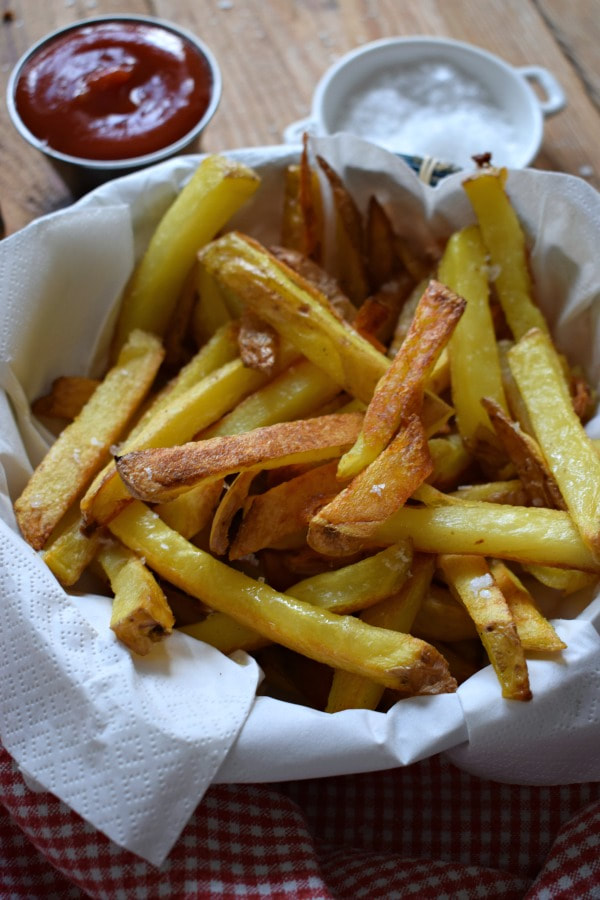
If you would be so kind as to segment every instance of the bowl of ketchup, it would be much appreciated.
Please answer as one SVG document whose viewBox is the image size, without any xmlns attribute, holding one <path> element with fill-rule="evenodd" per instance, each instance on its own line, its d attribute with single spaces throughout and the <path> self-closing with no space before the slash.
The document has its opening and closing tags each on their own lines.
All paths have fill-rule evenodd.
<svg viewBox="0 0 600 900">
<path fill-rule="evenodd" d="M 31 47 L 18 62 L 10 76 L 6 100 L 13 124 L 29 143 L 45 154 L 74 193 L 82 193 L 110 179 L 197 149 L 200 136 L 215 112 L 221 98 L 221 75 L 218 63 L 207 46 L 191 32 L 164 20 L 145 16 L 121 15 L 90 18 L 53 32 Z"/>
</svg>

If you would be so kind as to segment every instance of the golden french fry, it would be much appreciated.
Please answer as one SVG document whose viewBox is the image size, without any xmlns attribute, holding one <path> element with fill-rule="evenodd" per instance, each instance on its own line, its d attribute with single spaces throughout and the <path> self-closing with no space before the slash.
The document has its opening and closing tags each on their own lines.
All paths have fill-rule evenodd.
<svg viewBox="0 0 600 900">
<path fill-rule="evenodd" d="M 354 552 L 361 547 L 366 535 L 373 535 L 381 522 L 386 520 L 398 510 L 431 473 L 433 466 L 422 424 L 418 416 L 413 416 L 381 453 L 338 494 L 315 514 L 310 522 L 307 540 L 310 546 L 324 554 L 342 555 Z M 355 530 L 359 541 L 353 540 Z"/>
<path fill-rule="evenodd" d="M 155 643 L 171 633 L 175 619 L 164 594 L 153 576 L 139 556 L 116 541 L 103 541 L 98 552 L 98 562 L 108 578 L 114 594 L 110 626 L 120 641 L 139 655 L 146 655 Z"/>
<path fill-rule="evenodd" d="M 221 291 L 217 283 L 201 264 L 196 264 L 194 270 L 197 281 L 196 286 L 197 300 L 192 313 L 191 326 L 196 344 L 201 348 L 216 332 L 232 321 L 232 316 Z"/>
<path fill-rule="evenodd" d="M 488 482 L 472 485 L 462 485 L 449 495 L 456 499 L 480 501 L 505 504 L 515 506 L 527 506 L 528 498 L 525 490 L 519 478 L 505 481 Z"/>
<path fill-rule="evenodd" d="M 238 403 L 232 411 L 221 418 L 219 422 L 204 431 L 200 437 L 205 438 L 240 433 L 279 422 L 292 420 L 316 413 L 319 408 L 340 393 L 338 387 L 319 369 L 306 360 L 293 364 L 281 374 Z M 197 519 L 198 507 L 204 508 L 206 491 L 210 491 L 209 484 L 203 483 L 159 507 L 162 518 L 189 538 L 196 532 L 189 530 Z"/>
<path fill-rule="evenodd" d="M 450 238 L 440 264 L 438 278 L 467 301 L 466 308 L 449 341 L 449 350 L 452 393 L 452 402 L 455 409 L 458 430 L 467 446 L 474 452 L 480 432 L 491 428 L 489 419 L 480 402 L 482 396 L 491 398 L 505 411 L 506 405 L 501 374 L 499 355 L 489 300 L 488 270 L 486 252 L 477 226 L 471 226 L 454 233 Z"/>
<path fill-rule="evenodd" d="M 360 616 L 361 620 L 369 625 L 406 633 L 410 632 L 414 621 L 433 575 L 435 561 L 432 557 L 416 556 L 413 560 L 410 575 L 397 593 L 366 609 Z M 383 686 L 357 674 L 341 670 L 335 670 L 326 708 L 326 711 L 331 713 L 351 708 L 376 709 L 383 694 Z"/>
<path fill-rule="evenodd" d="M 195 260 L 198 249 L 212 239 L 234 213 L 252 196 L 259 184 L 259 177 L 246 166 L 217 155 L 206 157 L 162 217 L 141 260 L 135 270 L 122 300 L 120 314 L 115 331 L 114 350 L 115 355 L 134 328 L 140 328 L 160 335 L 164 333 L 187 276 Z"/>
<path fill-rule="evenodd" d="M 162 577 L 216 610 L 228 613 L 244 624 L 249 625 L 270 639 L 321 662 L 365 675 L 389 687 L 406 692 L 426 694 L 453 691 L 455 686 L 443 657 L 426 643 L 410 636 L 366 625 L 352 616 L 341 616 L 282 594 L 228 566 L 193 545 L 162 523 L 158 516 L 139 503 L 133 503 L 109 524 L 109 528 L 120 540 L 145 559 L 148 565 Z"/>
<path fill-rule="evenodd" d="M 463 186 L 476 214 L 483 241 L 489 255 L 494 284 L 507 321 L 514 336 L 517 340 L 531 328 L 536 327 L 546 332 L 548 328 L 542 313 L 533 300 L 531 279 L 529 271 L 525 236 L 515 211 L 505 190 L 507 175 L 506 169 L 489 168 L 480 170 L 463 182 Z"/>
<path fill-rule="evenodd" d="M 283 247 L 300 252 L 304 251 L 304 221 L 300 204 L 300 164 L 289 164 L 284 172 L 283 204 L 281 230 L 281 243 Z"/>
<path fill-rule="evenodd" d="M 36 399 L 32 405 L 32 411 L 35 415 L 53 418 L 62 418 L 71 420 L 75 418 L 89 399 L 100 382 L 96 379 L 80 376 L 61 376 L 54 380 L 49 393 Z"/>
<path fill-rule="evenodd" d="M 369 296 L 361 305 L 352 321 L 353 326 L 358 332 L 369 340 L 378 342 L 383 348 L 382 352 L 386 352 L 386 347 L 394 332 L 400 310 L 412 286 L 412 281 L 407 278 L 399 278 L 394 281 L 385 283 L 376 293 Z"/>
<path fill-rule="evenodd" d="M 444 346 L 448 341 L 465 307 L 465 301 L 439 283 L 432 280 L 420 299 L 409 333 L 386 373 L 379 382 L 366 410 L 363 426 L 357 442 L 341 459 L 338 473 L 341 479 L 355 475 L 371 463 L 388 444 L 402 423 L 421 412 L 426 380 Z"/>
<path fill-rule="evenodd" d="M 363 416 L 358 413 L 347 413 L 276 424 L 241 434 L 227 435 L 165 448 L 131 451 L 115 458 L 118 472 L 132 496 L 154 502 L 172 499 L 207 478 L 214 478 L 251 469 L 266 469 L 294 463 L 317 462 L 338 457 L 355 438 Z"/>
<path fill-rule="evenodd" d="M 396 593 L 407 578 L 413 558 L 412 550 L 409 542 L 403 542 L 351 564 L 306 578 L 290 587 L 285 593 L 297 599 L 333 612 L 349 614 L 367 608 Z M 268 640 L 251 627 L 242 625 L 225 613 L 213 613 L 201 621 L 181 628 L 196 639 L 205 641 L 225 653 L 230 653 L 237 649 L 251 651 L 266 644 Z"/>
<path fill-rule="evenodd" d="M 339 388 L 326 374 L 307 360 L 300 360 L 291 364 L 287 369 L 242 400 L 227 414 L 216 423 L 202 432 L 201 436 L 205 438 L 250 431 L 251 429 L 293 420 L 316 414 L 316 410 L 339 395 Z"/>
<path fill-rule="evenodd" d="M 277 546 L 281 539 L 292 535 L 305 528 L 316 511 L 334 497 L 342 486 L 336 479 L 337 460 L 313 468 L 264 492 L 251 497 L 245 506 L 243 518 L 229 549 L 229 559 L 234 560 L 267 547 Z"/>
<path fill-rule="evenodd" d="M 456 505 L 433 508 L 404 507 L 378 526 L 374 534 L 369 530 L 364 542 L 366 546 L 388 545 L 406 538 L 411 538 L 417 551 L 433 553 L 472 554 L 590 572 L 600 572 L 600 566 L 580 535 L 569 514 L 561 510 L 522 507 L 481 501 L 463 501 Z M 350 536 L 358 543 L 360 529 L 354 523 L 346 528 Z M 342 534 L 341 541 L 347 536 Z"/>
<path fill-rule="evenodd" d="M 43 552 L 43 560 L 63 586 L 67 587 L 72 586 L 78 581 L 87 567 L 95 558 L 101 538 L 101 532 L 97 531 L 91 534 L 86 534 L 77 501 L 63 517 L 45 545 Z"/>
<path fill-rule="evenodd" d="M 362 216 L 355 202 L 343 181 L 334 169 L 323 157 L 318 155 L 317 161 L 329 184 L 336 216 L 336 242 L 340 261 L 338 279 L 343 292 L 358 306 L 367 296 L 369 292 L 368 278 L 364 250 L 364 241 Z"/>
<path fill-rule="evenodd" d="M 161 344 L 155 336 L 136 330 L 130 335 L 117 360 L 76 418 L 63 430 L 31 477 L 23 492 L 14 505 L 18 525 L 25 539 L 36 549 L 41 549 L 59 521 L 105 462 L 110 448 L 119 438 L 151 387 L 164 355 Z"/>
<path fill-rule="evenodd" d="M 550 622 L 542 615 L 530 593 L 512 570 L 501 561 L 497 560 L 490 562 L 490 568 L 495 582 L 502 593 L 508 605 L 514 620 L 523 649 L 544 652 L 554 652 L 565 648 L 566 644 L 560 639 Z"/>
<path fill-rule="evenodd" d="M 323 369 L 338 385 L 368 404 L 379 378 L 387 371 L 389 361 L 349 325 L 335 316 L 327 307 L 327 300 L 312 284 L 285 266 L 256 241 L 237 232 L 231 232 L 213 241 L 200 252 L 201 261 L 220 284 L 240 298 L 251 310 L 278 330 L 280 334 L 316 365 Z"/>
<path fill-rule="evenodd" d="M 472 618 L 502 688 L 502 697 L 524 701 L 530 700 L 532 696 L 529 683 L 527 663 L 512 614 L 501 591 L 497 586 L 485 560 L 478 556 L 441 555 L 437 561 L 451 589 L 465 606 Z"/>
<path fill-rule="evenodd" d="M 224 479 L 217 479 L 199 485 L 194 491 L 184 495 L 189 501 L 185 504 L 174 501 L 158 504 L 155 509 L 165 523 L 185 537 L 191 539 L 210 524 L 216 511 L 223 492 L 225 483 Z M 189 495 L 193 493 L 193 498 Z"/>
<path fill-rule="evenodd" d="M 365 242 L 367 267 L 371 289 L 376 290 L 396 278 L 400 273 L 407 274 L 402 260 L 398 252 L 398 240 L 391 221 L 385 209 L 376 196 L 372 195 L 369 199 L 365 224 Z"/>
<path fill-rule="evenodd" d="M 413 623 L 412 632 L 425 640 L 452 643 L 471 639 L 478 636 L 472 619 L 463 605 L 455 599 L 447 588 L 436 584 L 431 584 L 422 601 Z"/>
<path fill-rule="evenodd" d="M 555 480 L 535 440 L 521 428 L 519 424 L 510 419 L 497 403 L 490 398 L 483 397 L 481 401 L 489 416 L 493 427 L 508 456 L 514 464 L 528 498 L 533 505 L 547 506 L 552 508 L 565 509 L 565 504 Z"/>
<path fill-rule="evenodd" d="M 204 428 L 233 407 L 240 398 L 247 395 L 264 381 L 263 374 L 247 369 L 239 359 L 226 364 L 182 393 L 174 391 L 165 403 L 148 420 L 142 429 L 137 431 L 124 442 L 123 450 L 130 452 L 135 448 L 161 447 L 191 439 L 197 431 Z M 81 501 L 82 514 L 87 527 L 104 524 L 132 499 L 130 494 L 118 475 L 114 461 L 97 477 Z"/>
<path fill-rule="evenodd" d="M 291 250 L 285 247 L 271 247 L 270 251 L 275 257 L 313 285 L 319 293 L 315 296 L 318 300 L 320 295 L 327 300 L 326 306 L 335 315 L 351 323 L 355 319 L 357 312 L 356 308 L 342 291 L 336 279 L 334 278 L 312 259 L 296 251 Z"/>
<path fill-rule="evenodd" d="M 561 569 L 551 566 L 543 566 L 531 564 L 524 564 L 523 569 L 542 584 L 567 595 L 592 587 L 598 582 L 598 575 L 592 573 L 566 569 Z"/>
<path fill-rule="evenodd" d="M 209 542 L 210 551 L 217 556 L 226 556 L 230 545 L 230 538 L 229 533 L 234 517 L 243 507 L 252 483 L 257 473 L 251 470 L 238 474 L 231 483 L 227 485 L 222 497 L 214 513 L 210 527 Z"/>
<path fill-rule="evenodd" d="M 315 171 L 310 164 L 308 148 L 308 135 L 304 134 L 303 139 L 303 147 L 300 161 L 299 184 L 299 201 L 303 224 L 303 237 L 302 250 L 305 255 L 317 263 L 321 262 L 323 251 L 323 215 L 321 191 L 319 179 Z"/>
<path fill-rule="evenodd" d="M 534 329 L 526 334 L 509 352 L 510 366 L 526 406 L 534 433 L 564 501 L 584 540 L 596 557 L 600 559 L 600 460 L 574 409 L 564 379 L 560 361 L 548 335 L 544 332 Z"/>
<path fill-rule="evenodd" d="M 457 486 L 474 461 L 471 454 L 467 451 L 459 434 L 451 434 L 444 437 L 438 437 L 430 438 L 428 445 L 433 465 L 433 470 L 427 481 L 439 489 L 446 491 Z"/>
<path fill-rule="evenodd" d="M 182 286 L 181 293 L 177 299 L 169 320 L 164 332 L 163 343 L 165 350 L 164 366 L 167 371 L 172 372 L 179 370 L 193 357 L 196 347 L 191 336 L 192 317 L 197 304 L 197 262 L 195 262 L 188 274 Z"/>
</svg>

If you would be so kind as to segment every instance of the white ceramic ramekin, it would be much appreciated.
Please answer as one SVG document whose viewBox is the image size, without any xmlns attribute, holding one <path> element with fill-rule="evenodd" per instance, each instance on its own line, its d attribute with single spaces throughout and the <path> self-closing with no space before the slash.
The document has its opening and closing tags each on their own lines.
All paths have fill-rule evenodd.
<svg viewBox="0 0 600 900">
<path fill-rule="evenodd" d="M 525 167 L 535 159 L 543 139 L 544 119 L 562 109 L 566 102 L 565 94 L 554 76 L 542 66 L 513 67 L 487 51 L 466 43 L 435 37 L 418 36 L 384 39 L 361 46 L 342 57 L 324 75 L 315 89 L 310 117 L 288 126 L 284 134 L 286 142 L 296 143 L 304 131 L 320 135 L 350 131 L 398 153 L 436 158 L 461 166 L 467 165 L 473 155 L 490 152 L 494 163 L 515 168 Z"/>
</svg>

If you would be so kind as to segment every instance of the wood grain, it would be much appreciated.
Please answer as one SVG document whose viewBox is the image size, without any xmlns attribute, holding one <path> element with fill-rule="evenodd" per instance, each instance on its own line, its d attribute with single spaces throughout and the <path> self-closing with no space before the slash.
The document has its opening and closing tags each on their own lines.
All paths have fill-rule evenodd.
<svg viewBox="0 0 600 900">
<path fill-rule="evenodd" d="M 234 147 L 280 143 L 286 125 L 309 114 L 313 90 L 326 69 L 344 53 L 367 41 L 393 35 L 432 34 L 468 41 L 499 55 L 514 66 L 537 63 L 551 70 L 565 89 L 569 101 L 566 109 L 546 122 L 544 145 L 535 165 L 582 176 L 599 188 L 600 106 L 600 81 L 596 66 L 596 49 L 600 41 L 600 19 L 597 0 L 498 0 L 402 0 L 203 0 L 135 0 L 123 3 L 110 0 L 1 0 L 0 47 L 0 86 L 4 94 L 11 67 L 31 44 L 56 27 L 90 16 L 120 12 L 153 14 L 176 22 L 196 32 L 213 49 L 223 71 L 224 87 L 221 104 L 204 137 L 204 149 L 217 152 Z M 9 233 L 38 216 L 69 203 L 73 198 L 45 160 L 24 142 L 9 123 L 4 103 L 0 110 L 0 206 Z"/>
</svg>

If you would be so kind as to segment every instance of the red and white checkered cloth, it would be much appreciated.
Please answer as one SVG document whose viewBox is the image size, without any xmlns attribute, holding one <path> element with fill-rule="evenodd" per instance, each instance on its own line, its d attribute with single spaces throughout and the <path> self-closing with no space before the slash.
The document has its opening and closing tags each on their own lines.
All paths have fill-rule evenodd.
<svg viewBox="0 0 600 900">
<path fill-rule="evenodd" d="M 53 898 L 71 900 L 84 897 L 131 900 L 167 897 L 188 900 L 196 898 L 293 898 L 297 900 L 332 900 L 336 898 L 413 898 L 420 900 L 470 900 L 474 898 L 523 898 L 541 900 L 600 898 L 600 783 L 550 787 L 511 786 L 484 781 L 462 772 L 438 757 L 391 771 L 272 785 L 219 785 L 210 789 L 161 870 L 157 869 L 111 843 L 50 794 L 30 792 L 6 751 L 0 751 L 0 898 Z"/>
</svg>

